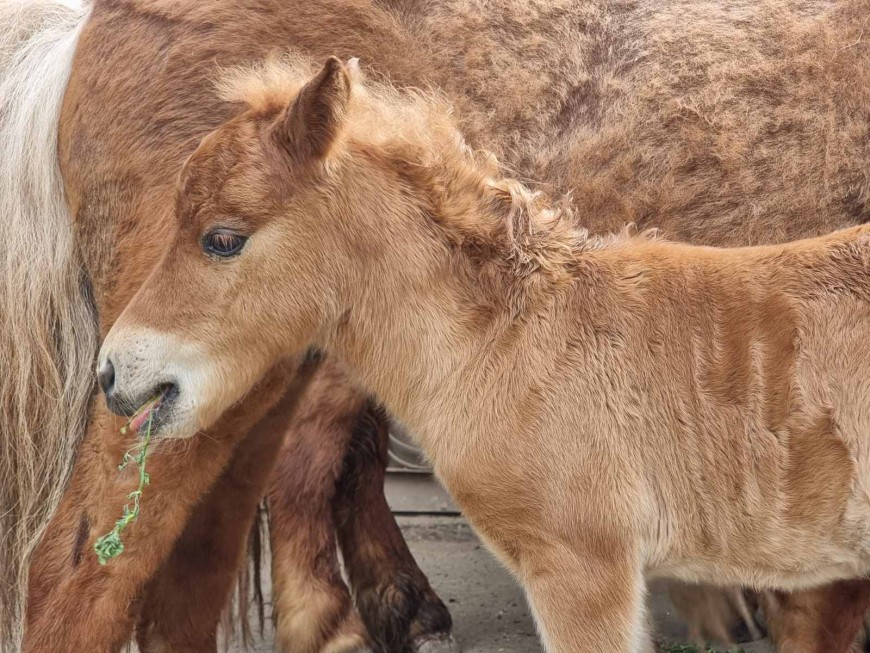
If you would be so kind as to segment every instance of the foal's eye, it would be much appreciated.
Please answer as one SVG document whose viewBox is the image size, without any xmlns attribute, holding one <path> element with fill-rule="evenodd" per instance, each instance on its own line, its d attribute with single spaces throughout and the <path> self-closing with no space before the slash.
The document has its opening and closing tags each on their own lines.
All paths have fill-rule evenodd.
<svg viewBox="0 0 870 653">
<path fill-rule="evenodd" d="M 247 237 L 225 229 L 220 229 L 207 233 L 202 240 L 202 246 L 205 252 L 212 255 L 227 258 L 239 254 L 247 241 Z"/>
</svg>

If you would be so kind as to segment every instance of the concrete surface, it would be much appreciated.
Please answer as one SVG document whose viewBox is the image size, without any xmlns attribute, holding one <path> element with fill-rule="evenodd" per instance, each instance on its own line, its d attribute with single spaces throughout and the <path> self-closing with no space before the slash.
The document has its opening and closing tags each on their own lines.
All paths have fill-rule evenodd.
<svg viewBox="0 0 870 653">
<path fill-rule="evenodd" d="M 428 576 L 433 587 L 448 605 L 454 620 L 454 633 L 466 653 L 537 653 L 541 650 L 524 596 L 514 580 L 479 542 L 470 527 L 459 517 L 416 517 L 402 516 L 397 518 L 419 565 Z M 651 588 L 651 609 L 661 639 L 670 642 L 685 642 L 686 632 L 684 624 L 674 615 L 668 598 L 658 585 Z M 773 653 L 766 641 L 743 646 L 744 653 Z"/>
<path fill-rule="evenodd" d="M 513 579 L 481 545 L 468 525 L 460 517 L 399 516 L 398 520 L 415 557 L 434 588 L 448 605 L 454 620 L 454 633 L 466 653 L 537 653 L 541 650 L 524 597 Z M 662 639 L 671 642 L 685 641 L 685 627 L 673 614 L 669 601 L 660 588 L 654 586 L 651 591 L 651 609 Z M 257 642 L 251 650 L 257 653 L 266 653 L 274 650 L 271 635 L 267 633 L 266 638 Z M 744 653 L 773 653 L 766 641 L 743 646 Z M 235 646 L 230 649 L 231 653 L 241 653 L 242 647 Z"/>
</svg>

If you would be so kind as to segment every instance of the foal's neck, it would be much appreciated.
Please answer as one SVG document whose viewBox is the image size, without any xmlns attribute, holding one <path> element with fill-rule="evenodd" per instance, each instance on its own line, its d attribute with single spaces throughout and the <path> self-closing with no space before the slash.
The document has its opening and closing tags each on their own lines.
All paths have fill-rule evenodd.
<svg viewBox="0 0 870 653">
<path fill-rule="evenodd" d="M 370 390 L 404 423 L 410 427 L 430 454 L 445 433 L 456 429 L 456 422 L 467 409 L 466 402 L 470 398 L 463 379 L 486 346 L 481 334 L 463 322 L 461 302 L 456 300 L 453 288 L 437 282 L 426 288 L 419 286 L 413 295 L 395 293 L 383 278 L 370 280 L 371 288 L 359 290 L 358 298 L 327 345 L 342 360 L 349 364 L 364 387 Z"/>
<path fill-rule="evenodd" d="M 543 271 L 518 280 L 497 261 L 474 261 L 474 256 L 439 239 L 437 228 L 421 223 L 419 207 L 412 207 L 402 219 L 390 224 L 390 243 L 379 242 L 371 251 L 388 250 L 379 257 L 366 257 L 365 270 L 348 289 L 348 309 L 335 331 L 324 344 L 354 369 L 360 381 L 415 433 L 433 460 L 471 435 L 471 424 L 486 423 L 487 406 L 493 409 L 493 387 L 521 389 L 523 371 L 519 360 L 512 360 L 520 349 L 536 346 L 535 328 L 524 323 L 523 311 L 540 314 L 557 300 L 558 291 L 538 290 L 550 283 Z M 384 227 L 361 230 L 377 239 Z M 500 403 L 512 401 L 500 391 Z"/>
</svg>

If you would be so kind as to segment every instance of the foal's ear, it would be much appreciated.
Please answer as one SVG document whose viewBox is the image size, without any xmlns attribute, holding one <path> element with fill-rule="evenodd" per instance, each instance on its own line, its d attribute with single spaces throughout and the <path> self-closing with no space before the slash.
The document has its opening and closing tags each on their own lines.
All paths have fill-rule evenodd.
<svg viewBox="0 0 870 653">
<path fill-rule="evenodd" d="M 300 162 L 325 158 L 338 140 L 345 125 L 351 90 L 351 79 L 343 63 L 337 57 L 330 57 L 319 73 L 302 88 L 295 99 L 285 110 L 280 131 L 280 136 L 294 157 Z"/>
</svg>

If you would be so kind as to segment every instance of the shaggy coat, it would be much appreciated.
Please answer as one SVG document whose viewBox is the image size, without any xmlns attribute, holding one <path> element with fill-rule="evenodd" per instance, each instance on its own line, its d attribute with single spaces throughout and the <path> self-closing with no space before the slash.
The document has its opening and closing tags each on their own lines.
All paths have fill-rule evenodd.
<svg viewBox="0 0 870 653">
<path fill-rule="evenodd" d="M 867 406 L 870 312 L 870 227 L 862 226 L 786 245 L 728 249 L 690 246 L 625 233 L 599 239 L 578 228 L 569 206 L 549 207 L 539 194 L 500 175 L 492 158 L 477 159 L 466 148 L 441 101 L 420 93 L 400 93 L 388 85 L 354 83 L 359 64 L 332 59 L 302 87 L 299 66 L 271 64 L 230 74 L 222 86 L 224 97 L 248 102 L 247 110 L 205 138 L 182 172 L 175 206 L 180 228 L 160 264 L 114 325 L 101 348 L 100 365 L 113 369 L 109 406 L 123 414 L 163 391 L 157 429 L 166 437 L 190 437 L 236 401 L 280 358 L 315 345 L 335 353 L 417 435 L 437 473 L 483 538 L 523 584 L 549 651 L 637 651 L 646 646 L 643 615 L 644 579 L 652 576 L 796 589 L 867 575 L 869 565 L 870 410 Z"/>
<path fill-rule="evenodd" d="M 130 634 L 136 598 L 153 576 L 165 573 L 173 592 L 192 592 L 183 609 L 214 603 L 216 570 L 233 566 L 243 535 L 227 532 L 220 564 L 204 567 L 162 567 L 179 536 L 183 546 L 213 541 L 184 526 L 193 510 L 220 513 L 220 497 L 206 492 L 227 469 L 226 489 L 248 487 L 233 481 L 230 460 L 248 428 L 280 393 L 257 393 L 192 446 L 155 461 L 156 478 L 175 474 L 184 483 L 149 488 L 159 508 L 130 532 L 128 546 L 143 555 L 119 560 L 111 573 L 87 556 L 76 567 L 68 563 L 80 537 L 87 547 L 112 524 L 129 488 L 115 479 L 117 458 L 128 446 L 99 399 L 86 419 L 97 336 L 105 333 L 149 273 L 173 232 L 173 182 L 179 166 L 203 135 L 237 110 L 211 91 L 216 66 L 246 63 L 289 48 L 321 60 L 332 53 L 361 56 L 366 65 L 401 85 L 433 86 L 451 97 L 469 143 L 492 150 L 522 178 L 541 180 L 559 192 L 574 190 L 575 212 L 592 232 L 612 230 L 627 221 L 665 228 L 666 236 L 714 244 L 749 244 L 816 234 L 867 220 L 870 189 L 867 153 L 870 93 L 865 1 L 771 0 L 753 3 L 504 2 L 495 13 L 485 3 L 457 0 L 447 2 L 326 0 L 290 5 L 284 0 L 185 2 L 162 0 L 96 0 L 89 13 L 75 12 L 48 0 L 0 6 L 2 49 L 0 128 L 4 145 L 0 220 L 8 237 L 0 298 L 0 351 L 4 373 L 0 375 L 0 440 L 4 449 L 0 479 L 0 575 L 0 638 L 18 649 L 28 553 L 57 502 L 86 421 L 89 427 L 69 489 L 32 566 L 33 587 L 52 590 L 28 610 L 34 635 L 27 650 L 110 650 Z M 176 612 L 177 620 L 142 632 L 159 647 L 213 632 L 217 616 Z"/>
</svg>

